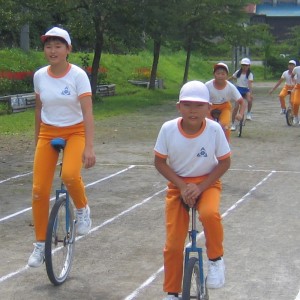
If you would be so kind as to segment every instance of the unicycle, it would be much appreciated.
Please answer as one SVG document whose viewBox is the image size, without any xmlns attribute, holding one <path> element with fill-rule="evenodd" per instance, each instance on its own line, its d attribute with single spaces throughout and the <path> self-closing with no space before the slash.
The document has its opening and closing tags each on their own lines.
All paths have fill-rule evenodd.
<svg viewBox="0 0 300 300">
<path fill-rule="evenodd" d="M 293 115 L 292 108 L 289 106 L 286 111 L 286 121 L 288 126 L 294 126 L 293 119 Z"/>
<path fill-rule="evenodd" d="M 74 217 L 74 210 L 68 192 L 65 187 L 63 182 L 61 180 L 61 185 L 60 189 L 56 190 L 56 196 L 55 203 L 50 213 L 46 236 L 45 247 L 45 261 L 47 273 L 50 281 L 56 286 L 62 284 L 67 278 L 70 271 L 74 254 L 75 238 L 76 232 L 75 225 L 76 221 Z M 51 144 L 55 150 L 59 152 L 63 151 L 66 143 L 64 139 L 56 138 L 51 141 Z M 62 161 L 60 164 L 60 172 L 59 176 L 61 176 L 62 168 Z"/>
<path fill-rule="evenodd" d="M 298 125 L 293 123 L 293 112 L 292 108 L 291 95 L 291 91 L 288 91 L 289 97 L 289 105 L 286 111 L 285 117 L 286 115 L 286 121 L 288 126 L 293 126 Z"/>
<path fill-rule="evenodd" d="M 196 210 L 193 206 L 192 211 L 192 226 L 189 232 L 189 236 L 192 244 L 185 248 L 184 271 L 182 293 L 182 300 L 188 300 L 192 299 L 203 300 L 209 300 L 208 290 L 206 286 L 206 280 L 204 274 L 202 248 L 196 246 L 196 240 L 198 232 L 196 229 Z M 191 255 L 192 253 L 197 255 Z"/>
<path fill-rule="evenodd" d="M 238 137 L 242 137 L 242 132 L 244 125 L 245 127 L 246 119 L 244 114 L 242 118 L 239 122 L 238 125 Z"/>
</svg>

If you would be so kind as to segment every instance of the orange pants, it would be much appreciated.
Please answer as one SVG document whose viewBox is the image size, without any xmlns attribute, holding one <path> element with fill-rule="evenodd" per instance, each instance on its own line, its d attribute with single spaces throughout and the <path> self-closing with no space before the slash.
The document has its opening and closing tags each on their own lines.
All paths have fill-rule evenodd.
<svg viewBox="0 0 300 300">
<path fill-rule="evenodd" d="M 166 220 L 166 241 L 164 251 L 164 291 L 167 292 L 179 293 L 181 290 L 183 271 L 183 261 L 184 257 L 183 252 L 189 226 L 189 214 L 187 210 L 180 200 L 180 192 L 175 185 L 169 182 L 166 198 L 166 210 L 165 214 Z M 220 196 L 222 188 L 220 180 L 216 182 L 216 183 L 202 193 L 197 205 L 197 210 L 199 214 L 199 219 L 202 223 L 206 240 L 207 255 L 209 259 L 213 259 L 223 255 L 223 228 L 219 211 Z M 199 178 L 191 178 L 185 180 L 188 182 L 200 183 L 205 177 L 201 177 Z"/>
<path fill-rule="evenodd" d="M 298 116 L 300 103 L 300 84 L 296 84 L 296 86 L 295 86 L 293 95 L 292 100 L 293 114 L 294 116 Z"/>
<path fill-rule="evenodd" d="M 231 109 L 232 107 L 230 102 L 229 101 L 221 104 L 212 104 L 211 109 L 212 110 L 216 109 L 221 110 L 221 113 L 219 118 L 219 122 L 223 129 L 228 142 L 230 141 L 230 136 L 231 130 L 230 132 L 231 116 Z M 211 115 L 209 114 L 208 118 L 212 119 Z"/>
<path fill-rule="evenodd" d="M 293 90 L 293 86 L 287 85 L 285 85 L 282 89 L 279 95 L 280 104 L 282 109 L 286 109 L 286 105 L 285 100 L 286 96 L 290 95 L 289 94 L 289 91 Z"/>
<path fill-rule="evenodd" d="M 58 137 L 64 138 L 66 141 L 63 158 L 62 179 L 74 202 L 76 208 L 82 208 L 86 206 L 87 202 L 84 185 L 80 174 L 82 166 L 82 156 L 85 145 L 85 135 L 83 122 L 74 126 L 62 127 L 57 127 L 44 124 L 41 124 L 38 141 L 35 152 L 33 171 L 32 205 L 34 226 L 35 226 L 36 241 L 44 241 L 46 237 L 46 233 L 48 222 L 50 193 L 53 179 L 58 159 L 58 152 L 51 146 L 50 142 L 53 138 Z"/>
</svg>

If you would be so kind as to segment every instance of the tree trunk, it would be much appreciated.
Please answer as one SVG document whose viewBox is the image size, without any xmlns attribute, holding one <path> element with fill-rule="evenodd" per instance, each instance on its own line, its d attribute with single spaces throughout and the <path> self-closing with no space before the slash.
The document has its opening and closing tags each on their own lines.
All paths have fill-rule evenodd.
<svg viewBox="0 0 300 300">
<path fill-rule="evenodd" d="M 189 38 L 187 47 L 186 60 L 184 73 L 183 80 L 182 84 L 184 84 L 188 81 L 188 77 L 190 61 L 191 54 L 192 48 L 192 40 L 193 39 Z"/>
<path fill-rule="evenodd" d="M 93 96 L 97 95 L 96 94 L 97 86 L 98 72 L 100 64 L 101 57 L 103 46 L 104 41 L 103 36 L 103 31 L 101 28 L 101 24 L 98 23 L 100 22 L 95 22 L 96 35 L 95 40 L 94 56 L 92 64 L 91 81 L 91 87 Z"/>
<path fill-rule="evenodd" d="M 158 63 L 159 59 L 161 43 L 161 42 L 160 38 L 159 40 L 154 40 L 153 60 L 153 62 L 151 72 L 150 80 L 149 89 L 155 89 L 155 83 L 157 72 Z"/>
<path fill-rule="evenodd" d="M 22 26 L 20 36 L 20 47 L 23 51 L 28 52 L 29 52 L 30 48 L 29 29 L 29 24 L 26 24 Z"/>
</svg>

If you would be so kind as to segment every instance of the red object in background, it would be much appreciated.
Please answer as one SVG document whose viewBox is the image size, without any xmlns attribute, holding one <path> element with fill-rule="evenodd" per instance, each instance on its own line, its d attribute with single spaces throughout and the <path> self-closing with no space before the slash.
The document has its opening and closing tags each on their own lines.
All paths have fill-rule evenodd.
<svg viewBox="0 0 300 300">
<path fill-rule="evenodd" d="M 97 70 L 101 73 L 107 73 L 107 69 L 103 67 L 101 67 Z M 89 66 L 85 68 L 86 71 L 90 73 L 92 72 L 92 68 L 93 67 Z"/>
<path fill-rule="evenodd" d="M 28 77 L 32 77 L 34 72 L 32 71 L 15 72 L 9 71 L 0 71 L 0 78 L 5 78 L 11 80 L 23 80 Z"/>
</svg>

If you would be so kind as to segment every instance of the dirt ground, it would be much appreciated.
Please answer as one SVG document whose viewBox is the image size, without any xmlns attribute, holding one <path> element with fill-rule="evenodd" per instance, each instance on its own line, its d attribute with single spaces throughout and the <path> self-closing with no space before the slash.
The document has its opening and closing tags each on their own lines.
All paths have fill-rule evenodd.
<svg viewBox="0 0 300 300">
<path fill-rule="evenodd" d="M 107 119 L 96 123 L 96 145 L 97 165 L 92 169 L 82 171 L 92 212 L 93 227 L 90 233 L 77 241 L 74 263 L 68 281 L 56 288 L 49 282 L 44 266 L 35 270 L 27 267 L 27 260 L 33 248 L 34 237 L 31 222 L 31 176 L 33 153 L 33 141 L 18 136 L 0 139 L 0 279 L 1 299 L 7 300 L 74 299 L 116 300 L 123 299 L 162 299 L 163 265 L 162 251 L 165 237 L 164 220 L 164 195 L 166 182 L 153 167 L 153 148 L 158 131 L 163 122 L 177 116 L 175 100 L 162 105 L 141 110 L 134 114 Z M 300 127 L 288 127 L 283 116 L 279 114 L 279 103 L 276 93 L 270 97 L 267 92 L 272 84 L 256 84 L 253 111 L 253 120 L 246 123 L 242 139 L 233 131 L 231 140 L 232 156 L 232 166 L 223 178 L 223 194 L 221 206 L 225 235 L 226 284 L 224 288 L 210 291 L 210 299 L 253 300 L 300 299 L 300 249 L 299 195 L 300 167 L 299 145 Z M 205 246 L 202 236 L 198 245 Z"/>
</svg>

